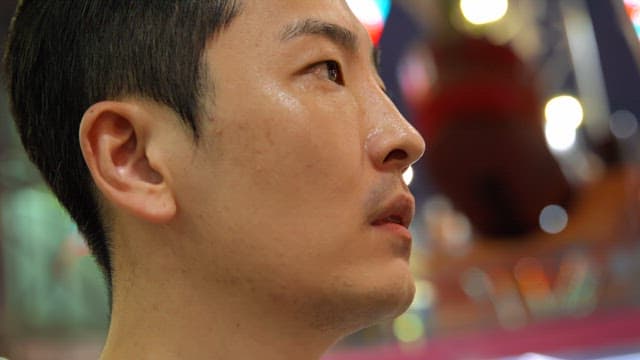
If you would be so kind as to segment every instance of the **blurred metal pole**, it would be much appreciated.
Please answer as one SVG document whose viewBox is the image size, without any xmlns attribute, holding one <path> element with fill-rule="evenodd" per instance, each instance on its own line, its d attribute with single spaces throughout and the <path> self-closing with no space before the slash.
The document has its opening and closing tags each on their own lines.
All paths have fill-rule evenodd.
<svg viewBox="0 0 640 360">
<path fill-rule="evenodd" d="M 600 54 L 591 17 L 586 2 L 582 0 L 561 0 L 560 5 L 571 57 L 575 73 L 578 94 L 583 104 L 585 115 L 585 128 L 590 138 L 596 143 L 605 143 L 610 135 L 608 125 L 610 113 L 609 102 L 600 58 Z"/>
</svg>

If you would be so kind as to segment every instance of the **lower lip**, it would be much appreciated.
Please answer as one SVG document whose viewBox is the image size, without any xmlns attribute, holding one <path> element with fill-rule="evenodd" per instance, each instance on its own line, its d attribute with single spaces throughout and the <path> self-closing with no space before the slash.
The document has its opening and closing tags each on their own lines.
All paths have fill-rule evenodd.
<svg viewBox="0 0 640 360">
<path fill-rule="evenodd" d="M 408 257 L 410 253 L 411 248 L 412 236 L 410 231 L 405 227 L 399 224 L 395 223 L 383 223 L 379 224 L 373 224 L 374 228 L 393 234 L 402 239 L 401 250 L 400 252 L 403 256 Z"/>
<path fill-rule="evenodd" d="M 388 222 L 387 223 L 375 224 L 374 227 L 382 229 L 396 234 L 400 236 L 409 240 L 411 240 L 412 236 L 410 232 L 407 228 L 402 225 L 396 223 Z"/>
</svg>

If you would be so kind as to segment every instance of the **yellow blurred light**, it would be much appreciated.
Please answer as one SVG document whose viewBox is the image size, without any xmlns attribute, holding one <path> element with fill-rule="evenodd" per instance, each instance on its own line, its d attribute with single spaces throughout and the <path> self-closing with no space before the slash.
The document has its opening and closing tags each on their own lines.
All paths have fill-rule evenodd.
<svg viewBox="0 0 640 360">
<path fill-rule="evenodd" d="M 460 0 L 460 8 L 465 19 L 472 24 L 479 25 L 487 24 L 501 20 L 507 13 L 509 6 L 508 0 Z"/>
<path fill-rule="evenodd" d="M 414 171 L 412 167 L 410 166 L 403 174 L 403 179 L 406 185 L 409 186 L 412 182 L 414 178 Z"/>
<path fill-rule="evenodd" d="M 414 342 L 419 340 L 423 338 L 425 334 L 425 330 L 424 325 L 421 318 L 417 314 L 406 313 L 397 318 L 393 323 L 393 328 L 394 334 L 400 342 L 409 343 Z"/>
<path fill-rule="evenodd" d="M 552 98 L 545 107 L 545 116 L 546 120 L 545 133 L 549 146 L 556 151 L 564 151 L 568 150 L 574 146 L 576 139 L 576 131 L 582 123 L 584 118 L 584 110 L 579 100 L 572 96 L 567 95 L 563 95 Z"/>
<path fill-rule="evenodd" d="M 414 299 L 410 307 L 411 310 L 419 311 L 426 310 L 432 307 L 435 301 L 436 297 L 436 291 L 435 287 L 431 282 L 424 280 L 419 280 L 415 282 L 416 289 Z"/>
</svg>

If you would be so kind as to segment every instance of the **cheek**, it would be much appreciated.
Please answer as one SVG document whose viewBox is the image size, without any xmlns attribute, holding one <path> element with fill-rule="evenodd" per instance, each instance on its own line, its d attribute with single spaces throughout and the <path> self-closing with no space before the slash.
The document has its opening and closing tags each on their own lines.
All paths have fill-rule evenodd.
<svg viewBox="0 0 640 360">
<path fill-rule="evenodd" d="M 232 120 L 224 127 L 220 136 L 219 152 L 225 154 L 226 160 L 234 165 L 248 178 L 256 180 L 256 186 L 265 191 L 274 191 L 273 187 L 286 186 L 289 192 L 297 190 L 302 191 L 306 188 L 317 188 L 325 192 L 339 192 L 354 185 L 358 180 L 364 161 L 364 145 L 361 120 L 354 103 L 342 100 L 327 98 L 296 99 L 281 92 L 276 94 L 267 94 L 268 98 L 275 101 L 254 104 L 235 114 Z"/>
<path fill-rule="evenodd" d="M 201 238 L 226 239 L 199 251 L 210 251 L 212 258 L 224 253 L 224 258 L 215 260 L 223 265 L 228 260 L 246 259 L 246 268 L 269 269 L 270 274 L 286 268 L 308 271 L 307 266 L 348 263 L 347 257 L 358 252 L 352 248 L 362 236 L 363 201 L 369 185 L 364 174 L 363 142 L 355 111 L 348 109 L 342 112 L 332 111 L 333 107 L 315 106 L 304 107 L 270 107 L 269 111 L 244 110 L 209 134 L 214 138 L 211 148 L 201 153 L 198 188 L 192 190 L 192 204 L 197 204 L 203 222 L 196 224 Z"/>
<path fill-rule="evenodd" d="M 300 169 L 300 176 L 307 179 L 310 184 L 318 183 L 329 188 L 340 185 L 349 186 L 355 181 L 362 170 L 364 162 L 364 125 L 355 102 L 351 100 L 345 90 L 332 95 L 315 96 L 304 99 L 304 110 L 295 115 L 299 117 L 291 126 L 292 121 L 285 121 L 279 125 L 285 128 L 282 133 L 287 135 L 287 142 L 292 144 L 285 158 L 289 163 L 294 164 Z"/>
<path fill-rule="evenodd" d="M 280 153 L 280 157 L 274 161 L 278 169 L 273 171 L 282 174 L 281 178 L 276 177 L 272 178 L 283 183 L 273 183 L 275 187 L 283 186 L 292 192 L 296 192 L 308 202 L 315 202 L 319 206 L 330 206 L 332 201 L 341 203 L 351 198 L 361 190 L 362 184 L 362 149 L 357 132 L 349 128 L 325 126 L 311 126 L 310 131 L 296 134 L 285 140 L 293 145 L 284 153 Z"/>
</svg>

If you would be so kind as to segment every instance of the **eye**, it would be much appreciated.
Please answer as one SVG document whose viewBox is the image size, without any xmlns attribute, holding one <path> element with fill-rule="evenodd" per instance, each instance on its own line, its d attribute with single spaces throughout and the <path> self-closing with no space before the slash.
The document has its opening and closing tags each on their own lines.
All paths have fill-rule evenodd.
<svg viewBox="0 0 640 360">
<path fill-rule="evenodd" d="M 325 61 L 326 65 L 329 79 L 330 80 L 337 83 L 342 85 L 344 84 L 342 70 L 339 63 L 331 60 L 332 61 Z"/>
<path fill-rule="evenodd" d="M 337 61 L 331 60 L 326 60 L 328 61 L 323 61 L 313 66 L 315 73 L 322 78 L 330 81 L 340 85 L 344 85 L 343 73 L 340 65 Z"/>
</svg>

